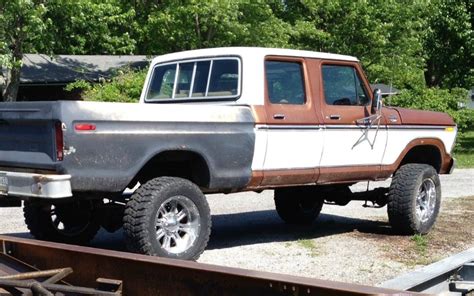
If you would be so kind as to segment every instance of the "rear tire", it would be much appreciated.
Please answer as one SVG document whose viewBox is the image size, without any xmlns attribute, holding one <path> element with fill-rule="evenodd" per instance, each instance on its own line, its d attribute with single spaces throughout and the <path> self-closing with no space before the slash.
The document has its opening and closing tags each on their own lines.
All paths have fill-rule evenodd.
<svg viewBox="0 0 474 296">
<path fill-rule="evenodd" d="M 160 177 L 148 181 L 137 189 L 126 206 L 124 218 L 124 230 L 128 247 L 133 251 L 144 254 L 186 260 L 196 260 L 202 253 L 207 245 L 211 230 L 211 218 L 209 206 L 204 195 L 196 185 L 185 179 L 173 177 Z"/>
<path fill-rule="evenodd" d="M 432 166 L 424 164 L 405 164 L 399 168 L 393 177 L 388 196 L 388 203 L 387 208 L 389 221 L 393 229 L 397 232 L 403 234 L 424 234 L 428 233 L 434 224 L 440 209 L 441 199 L 441 190 L 440 181 L 437 172 Z"/>
<path fill-rule="evenodd" d="M 39 202 L 25 202 L 23 210 L 24 214 L 25 222 L 30 232 L 36 239 L 73 244 L 78 244 L 83 245 L 89 243 L 95 236 L 100 228 L 100 224 L 97 222 L 95 212 L 95 201 L 75 201 L 73 202 L 54 204 Z"/>
<path fill-rule="evenodd" d="M 321 211 L 324 201 L 323 199 L 318 198 L 315 188 L 309 187 L 296 187 L 292 188 L 286 188 L 276 189 L 274 192 L 274 199 L 277 212 L 281 219 L 290 224 L 310 224 L 317 218 Z"/>
</svg>

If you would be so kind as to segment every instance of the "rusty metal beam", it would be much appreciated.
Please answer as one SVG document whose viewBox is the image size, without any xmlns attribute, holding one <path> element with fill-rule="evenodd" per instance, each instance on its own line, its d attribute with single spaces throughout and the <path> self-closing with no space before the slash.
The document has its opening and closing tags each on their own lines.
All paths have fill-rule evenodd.
<svg viewBox="0 0 474 296">
<path fill-rule="evenodd" d="M 42 270 L 70 267 L 75 271 L 66 279 L 72 285 L 91 287 L 95 285 L 98 277 L 123 281 L 123 295 L 266 295 L 364 295 L 385 294 L 410 295 L 415 293 L 353 284 L 278 274 L 183 261 L 86 247 L 67 245 L 34 240 L 0 236 L 0 252 L 8 255 Z"/>
<path fill-rule="evenodd" d="M 123 295 L 120 293 L 104 291 L 99 291 L 95 289 L 91 288 L 74 286 L 54 284 L 34 281 L 35 280 L 22 280 L 4 279 L 0 279 L 0 286 L 3 287 L 21 288 L 28 289 L 32 291 L 34 295 L 50 296 L 54 296 L 53 292 L 70 293 L 74 295 L 93 295 L 110 296 L 114 296 Z"/>
<path fill-rule="evenodd" d="M 55 283 L 73 272 L 71 268 L 59 268 L 61 269 L 57 269 L 38 271 L 21 273 L 2 276 L 1 275 L 0 279 L 19 280 L 31 279 L 49 277 L 57 276 L 59 274 L 61 277 L 57 280 L 50 280 L 51 283 Z M 56 277 L 53 278 L 56 279 Z"/>
</svg>

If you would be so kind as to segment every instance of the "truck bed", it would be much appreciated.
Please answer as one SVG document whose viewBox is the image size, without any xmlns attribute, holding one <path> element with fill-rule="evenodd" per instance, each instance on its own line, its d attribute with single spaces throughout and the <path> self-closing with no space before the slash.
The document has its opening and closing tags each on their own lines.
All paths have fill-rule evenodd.
<svg viewBox="0 0 474 296">
<path fill-rule="evenodd" d="M 251 176 L 250 170 L 254 147 L 254 120 L 249 107 L 233 105 L 175 104 L 144 104 L 65 101 L 56 102 L 27 102 L 7 103 L 0 105 L 0 167 L 10 170 L 27 171 L 42 170 L 71 175 L 72 191 L 88 191 L 121 192 L 126 188 L 138 172 L 150 161 L 162 152 L 171 151 L 186 151 L 202 156 L 209 169 L 209 188 L 239 188 L 247 184 Z M 58 149 L 58 140 L 63 140 L 63 147 Z M 65 159 L 60 160 L 62 153 Z"/>
</svg>

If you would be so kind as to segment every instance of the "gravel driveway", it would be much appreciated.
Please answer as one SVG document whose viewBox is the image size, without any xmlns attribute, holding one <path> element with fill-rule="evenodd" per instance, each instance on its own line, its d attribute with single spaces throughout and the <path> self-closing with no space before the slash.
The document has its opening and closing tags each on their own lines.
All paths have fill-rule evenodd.
<svg viewBox="0 0 474 296">
<path fill-rule="evenodd" d="M 363 208 L 361 202 L 352 202 L 345 207 L 331 206 L 324 206 L 321 216 L 312 226 L 303 227 L 286 225 L 279 218 L 274 209 L 272 190 L 259 193 L 243 193 L 228 195 L 210 195 L 208 198 L 213 216 L 213 230 L 208 247 L 198 261 L 207 263 L 282 273 L 295 275 L 367 284 L 376 284 L 415 268 L 393 260 L 388 260 L 384 254 L 384 246 L 371 243 L 357 234 L 366 232 L 386 234 L 388 229 L 386 209 Z M 466 196 L 474 196 L 474 169 L 458 169 L 451 175 L 440 176 L 444 200 Z M 2 221 L 0 225 L 0 233 L 7 233 L 23 237 L 30 237 L 24 224 L 21 208 L 5 208 L 0 210 Z M 91 244 L 96 247 L 124 250 L 121 230 L 113 234 L 101 232 Z M 353 190 L 365 190 L 367 183 L 353 185 Z M 386 186 L 387 182 L 372 182 L 371 187 Z"/>
</svg>

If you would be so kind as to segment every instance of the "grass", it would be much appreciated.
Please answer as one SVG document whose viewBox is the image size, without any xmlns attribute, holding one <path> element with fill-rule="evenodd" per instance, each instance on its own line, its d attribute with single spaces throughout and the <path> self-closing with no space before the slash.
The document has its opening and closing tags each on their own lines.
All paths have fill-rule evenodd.
<svg viewBox="0 0 474 296">
<path fill-rule="evenodd" d="M 462 168 L 474 168 L 474 130 L 471 130 L 464 133 L 463 137 L 458 138 L 458 144 L 455 149 L 454 154 L 454 158 L 455 156 L 457 162 L 455 167 Z"/>
<path fill-rule="evenodd" d="M 425 256 L 426 256 L 426 254 L 428 243 L 426 236 L 418 234 L 414 234 L 416 235 L 412 236 L 411 241 L 414 242 L 416 250 L 420 255 Z"/>
<path fill-rule="evenodd" d="M 297 242 L 298 245 L 302 247 L 308 251 L 311 257 L 316 257 L 320 255 L 321 255 L 321 251 L 319 247 L 316 246 L 313 240 L 309 239 L 299 239 Z"/>
<path fill-rule="evenodd" d="M 428 255 L 429 240 L 428 236 L 418 234 L 414 234 L 410 239 L 413 246 L 413 250 L 414 256 L 413 256 L 404 262 L 409 266 L 423 265 L 427 265 L 436 261 L 434 255 L 433 257 Z"/>
</svg>

